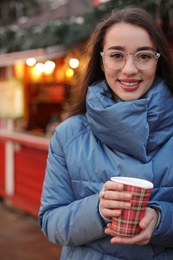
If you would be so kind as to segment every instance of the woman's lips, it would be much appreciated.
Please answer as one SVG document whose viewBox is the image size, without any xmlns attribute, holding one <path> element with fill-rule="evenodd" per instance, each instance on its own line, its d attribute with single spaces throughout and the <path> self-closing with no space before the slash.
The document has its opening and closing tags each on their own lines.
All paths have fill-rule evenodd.
<svg viewBox="0 0 173 260">
<path fill-rule="evenodd" d="M 121 86 L 124 90 L 130 91 L 134 91 L 134 90 L 138 89 L 141 81 L 137 80 L 139 81 L 131 81 L 133 80 L 129 81 L 123 80 L 119 80 L 119 82 Z"/>
</svg>

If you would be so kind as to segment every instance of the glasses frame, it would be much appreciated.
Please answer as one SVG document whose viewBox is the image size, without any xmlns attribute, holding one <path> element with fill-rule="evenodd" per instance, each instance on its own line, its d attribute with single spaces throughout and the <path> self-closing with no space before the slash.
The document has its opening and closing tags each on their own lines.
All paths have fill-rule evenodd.
<svg viewBox="0 0 173 260">
<path fill-rule="evenodd" d="M 125 65 L 127 60 L 127 56 L 129 55 L 133 55 L 133 59 L 134 65 L 135 65 L 137 69 L 144 71 L 147 71 L 153 69 L 154 67 L 158 62 L 158 60 L 161 55 L 159 52 L 144 50 L 143 51 L 139 51 L 132 53 L 125 53 L 121 51 L 117 50 L 118 52 L 123 54 L 125 56 L 124 59 L 125 57 L 125 62 L 123 66 L 121 68 L 117 69 L 113 69 L 108 67 L 105 61 L 105 56 L 108 52 L 109 53 L 113 52 L 111 49 L 110 51 L 102 52 L 100 52 L 100 54 L 102 58 L 103 59 L 106 66 L 108 68 L 112 70 L 118 70 L 122 69 Z M 153 66 L 152 68 L 148 69 L 141 69 L 136 66 L 134 56 L 139 53 L 142 53 L 142 52 L 146 53 L 144 52 L 152 53 L 156 58 L 156 62 Z"/>
</svg>

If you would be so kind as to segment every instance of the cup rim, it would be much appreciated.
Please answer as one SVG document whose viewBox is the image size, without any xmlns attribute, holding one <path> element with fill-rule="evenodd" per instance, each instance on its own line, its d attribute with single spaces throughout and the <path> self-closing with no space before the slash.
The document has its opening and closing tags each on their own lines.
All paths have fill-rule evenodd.
<svg viewBox="0 0 173 260">
<path fill-rule="evenodd" d="M 131 185 L 133 186 L 142 188 L 147 189 L 152 189 L 154 187 L 153 183 L 147 180 L 142 179 L 138 178 L 131 177 L 113 176 L 115 177 L 111 177 L 111 180 L 114 181 L 124 184 Z"/>
</svg>

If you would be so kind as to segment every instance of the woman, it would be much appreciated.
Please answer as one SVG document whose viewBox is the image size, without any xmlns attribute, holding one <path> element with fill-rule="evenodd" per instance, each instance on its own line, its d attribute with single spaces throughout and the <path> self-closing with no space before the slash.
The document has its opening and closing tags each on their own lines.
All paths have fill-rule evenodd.
<svg viewBox="0 0 173 260">
<path fill-rule="evenodd" d="M 61 260 L 72 259 L 76 260 L 87 259 L 148 260 L 152 259 L 173 260 L 173 162 L 172 158 L 173 142 L 173 77 L 169 50 L 164 36 L 161 30 L 150 15 L 145 11 L 135 7 L 128 7 L 121 10 L 115 11 L 99 24 L 90 39 L 87 48 L 89 60 L 81 87 L 81 91 L 74 103 L 68 119 L 58 126 L 51 140 L 39 215 L 39 222 L 42 230 L 49 240 L 55 243 L 63 245 Z M 112 229 L 111 218 L 121 215 L 121 209 L 130 207 L 129 199 L 132 195 L 123 193 L 123 186 L 109 180 L 113 176 L 122 176 L 142 178 L 153 182 L 154 186 L 145 215 L 140 222 L 141 233 L 131 238 L 118 236 Z M 99 190 L 102 191 L 98 197 Z"/>
</svg>

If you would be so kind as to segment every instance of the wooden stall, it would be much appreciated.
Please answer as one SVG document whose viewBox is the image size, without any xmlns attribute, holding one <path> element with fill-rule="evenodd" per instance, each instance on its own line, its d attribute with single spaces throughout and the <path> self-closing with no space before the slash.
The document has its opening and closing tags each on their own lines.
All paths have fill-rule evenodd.
<svg viewBox="0 0 173 260">
<path fill-rule="evenodd" d="M 0 196 L 4 196 L 5 194 L 5 143 L 2 141 L 0 141 Z"/>
<path fill-rule="evenodd" d="M 79 65 L 80 51 L 67 48 L 63 46 L 55 46 L 44 49 L 40 49 L 24 51 L 13 53 L 2 54 L 0 61 L 0 197 L 7 201 L 9 204 L 35 216 L 37 216 L 40 203 L 41 191 L 45 173 L 46 162 L 48 150 L 48 144 L 56 126 L 61 122 L 64 115 L 64 108 L 67 99 L 71 94 L 72 81 L 77 72 L 77 69 Z"/>
<path fill-rule="evenodd" d="M 44 178 L 46 163 L 47 154 L 49 141 L 49 138 L 30 135 L 22 133 L 17 133 L 8 131 L 0 130 L 0 154 L 1 158 L 0 163 L 0 195 L 5 199 L 7 203 L 14 207 L 18 208 L 37 217 L 40 204 L 40 199 L 41 195 L 42 185 Z"/>
</svg>

